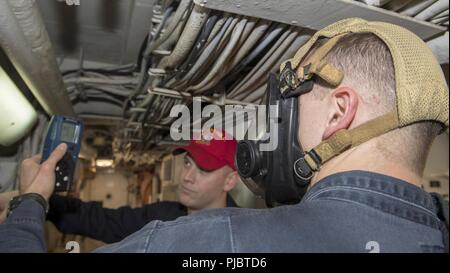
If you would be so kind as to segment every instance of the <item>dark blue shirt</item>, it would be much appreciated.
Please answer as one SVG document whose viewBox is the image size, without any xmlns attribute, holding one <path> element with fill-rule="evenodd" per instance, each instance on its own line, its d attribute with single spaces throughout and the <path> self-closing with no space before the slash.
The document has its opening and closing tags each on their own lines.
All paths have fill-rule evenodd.
<svg viewBox="0 0 450 273">
<path fill-rule="evenodd" d="M 112 243 L 120 241 L 131 234 L 139 230 L 153 220 L 170 221 L 187 215 L 187 208 L 179 202 L 172 202 L 168 201 L 149 204 L 139 208 L 132 208 L 127 206 L 116 209 L 112 209 L 104 208 L 101 202 L 84 202 L 78 199 L 61 196 L 57 195 L 53 195 L 49 200 L 50 208 L 47 218 L 64 234 L 75 234 L 85 236 L 108 243 Z M 227 194 L 227 207 L 238 207 L 233 199 Z"/>
</svg>

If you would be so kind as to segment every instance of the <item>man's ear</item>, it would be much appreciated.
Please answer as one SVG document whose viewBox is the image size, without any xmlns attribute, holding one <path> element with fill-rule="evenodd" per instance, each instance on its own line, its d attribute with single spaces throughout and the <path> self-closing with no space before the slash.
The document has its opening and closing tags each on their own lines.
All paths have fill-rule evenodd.
<svg viewBox="0 0 450 273">
<path fill-rule="evenodd" d="M 336 89 L 331 93 L 329 112 L 327 119 L 327 124 L 326 128 L 322 137 L 323 140 L 327 139 L 333 135 L 333 134 L 342 129 L 348 129 L 353 121 L 355 117 L 359 103 L 358 96 L 356 92 L 353 88 L 344 86 Z"/>
<path fill-rule="evenodd" d="M 225 192 L 228 192 L 232 190 L 236 185 L 239 180 L 239 176 L 237 172 L 238 171 L 231 171 L 227 176 L 225 180 L 224 189 Z"/>
</svg>

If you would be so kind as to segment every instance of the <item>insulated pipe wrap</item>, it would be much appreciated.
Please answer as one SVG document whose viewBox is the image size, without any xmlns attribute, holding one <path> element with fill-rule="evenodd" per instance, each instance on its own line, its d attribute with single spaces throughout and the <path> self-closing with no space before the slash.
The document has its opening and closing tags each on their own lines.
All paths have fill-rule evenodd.
<svg viewBox="0 0 450 273">
<path fill-rule="evenodd" d="M 166 57 L 162 59 L 158 67 L 164 69 L 171 69 L 176 67 L 182 63 L 189 53 L 190 50 L 194 44 L 197 37 L 201 30 L 201 29 L 207 18 L 209 11 L 208 9 L 195 5 L 190 17 L 182 34 L 176 46 L 171 55 Z"/>
</svg>

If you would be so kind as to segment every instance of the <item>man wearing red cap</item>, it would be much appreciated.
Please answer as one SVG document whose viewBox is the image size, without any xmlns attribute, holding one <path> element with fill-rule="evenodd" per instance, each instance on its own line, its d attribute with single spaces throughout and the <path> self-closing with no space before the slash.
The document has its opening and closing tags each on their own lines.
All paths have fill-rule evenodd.
<svg viewBox="0 0 450 273">
<path fill-rule="evenodd" d="M 120 241 L 129 235 L 139 230 L 148 223 L 154 220 L 169 221 L 203 209 L 213 208 L 236 207 L 236 203 L 227 193 L 234 188 L 239 178 L 234 163 L 234 158 L 237 144 L 236 139 L 226 140 L 213 131 L 212 140 L 192 140 L 188 146 L 175 148 L 174 154 L 180 154 L 185 153 L 180 185 L 179 190 L 179 202 L 166 201 L 145 205 L 139 208 L 123 207 L 116 209 L 103 208 L 102 202 L 84 202 L 78 199 L 53 194 L 49 201 L 50 208 L 47 217 L 62 233 L 82 235 L 108 243 L 112 243 Z"/>
<path fill-rule="evenodd" d="M 228 192 L 233 189 L 239 179 L 234 162 L 237 143 L 232 137 L 225 137 L 225 132 L 213 131 L 201 140 L 194 140 L 187 146 L 175 149 L 174 154 L 186 153 L 184 157 L 184 165 L 182 173 L 182 179 L 179 190 L 179 196 L 180 202 L 186 206 L 190 212 L 208 208 L 226 208 Z"/>
</svg>

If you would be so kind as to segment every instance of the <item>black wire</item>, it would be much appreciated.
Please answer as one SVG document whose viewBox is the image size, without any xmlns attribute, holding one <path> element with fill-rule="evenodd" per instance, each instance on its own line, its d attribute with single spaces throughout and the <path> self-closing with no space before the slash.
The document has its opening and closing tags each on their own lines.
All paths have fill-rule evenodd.
<svg viewBox="0 0 450 273">
<path fill-rule="evenodd" d="M 148 41 L 149 37 L 149 34 L 147 34 L 144 39 L 144 40 L 141 45 L 138 55 L 135 71 L 136 72 L 140 72 L 142 64 L 143 54 L 147 46 Z"/>
<path fill-rule="evenodd" d="M 180 67 L 176 76 L 178 80 L 185 76 L 192 67 L 202 52 L 206 44 L 207 40 L 211 33 L 215 25 L 218 20 L 218 15 L 213 12 L 210 16 L 207 21 L 203 27 L 201 32 L 196 41 L 189 55 L 184 62 Z"/>
<path fill-rule="evenodd" d="M 83 68 L 82 72 L 95 72 L 107 75 L 114 75 L 129 76 L 133 75 L 133 71 L 122 71 L 121 69 L 117 70 L 113 70 L 97 69 L 89 69 Z M 63 76 L 65 76 L 69 74 L 78 72 L 81 70 L 77 69 L 73 69 L 71 70 L 67 70 L 63 72 L 62 73 Z"/>
<path fill-rule="evenodd" d="M 141 60 L 146 57 L 146 66 L 143 72 L 144 74 L 141 81 L 138 84 L 136 88 L 134 93 L 130 94 L 130 96 L 124 101 L 123 108 L 123 117 L 126 118 L 126 109 L 130 101 L 134 100 L 141 92 L 142 88 L 145 87 L 149 78 L 147 71 L 152 66 L 152 60 L 151 55 L 147 56 L 142 56 Z M 164 17 L 161 22 L 158 26 L 154 36 L 147 34 L 147 40 L 149 41 L 144 41 L 144 47 L 143 51 L 155 41 L 156 41 L 165 25 L 169 16 L 173 12 L 174 8 L 169 6 L 165 13 Z M 140 66 L 142 69 L 142 62 Z M 150 45 L 148 44 L 150 41 Z M 139 72 L 142 70 L 138 70 Z"/>
<path fill-rule="evenodd" d="M 238 63 L 228 74 L 225 78 L 221 80 L 221 84 L 226 87 L 228 92 L 232 90 L 240 81 L 239 79 L 243 79 L 246 75 L 261 59 L 273 45 L 277 42 L 278 38 L 282 35 L 286 28 L 286 26 L 284 26 L 283 30 L 279 32 L 276 36 L 271 37 L 271 33 L 281 26 L 280 24 L 272 24 L 269 28 L 264 37 L 259 40 L 251 51 L 247 55 L 247 56 Z"/>
<path fill-rule="evenodd" d="M 108 96 L 104 95 L 100 97 L 101 96 L 91 95 L 86 95 L 86 99 L 84 99 L 77 97 L 72 100 L 73 105 L 77 104 L 79 102 L 85 102 L 85 103 L 89 101 L 105 102 L 106 101 L 117 106 L 122 106 L 117 100 L 112 97 L 114 96 Z"/>
</svg>

